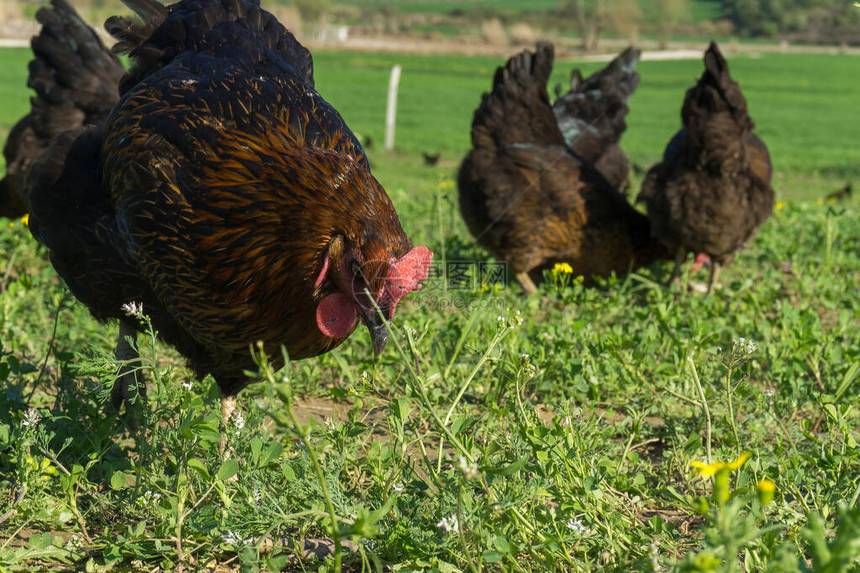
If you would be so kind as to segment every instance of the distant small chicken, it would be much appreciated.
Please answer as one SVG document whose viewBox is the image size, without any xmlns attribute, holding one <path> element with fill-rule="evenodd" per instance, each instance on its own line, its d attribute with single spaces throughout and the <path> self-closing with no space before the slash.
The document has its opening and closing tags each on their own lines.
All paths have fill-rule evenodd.
<svg viewBox="0 0 860 573">
<path fill-rule="evenodd" d="M 104 125 L 61 134 L 31 171 L 31 232 L 49 249 L 52 263 L 76 297 L 100 320 L 120 319 L 117 356 L 133 361 L 137 354 L 129 344 L 139 329 L 140 304 L 161 337 L 180 351 L 200 377 L 211 372 L 220 390 L 225 423 L 235 407 L 235 395 L 251 381 L 244 372 L 255 368 L 249 346 L 259 341 L 278 367 L 282 345 L 292 359 L 310 358 L 335 348 L 350 335 L 360 320 L 368 327 L 375 353 L 382 352 L 388 337 L 387 324 L 402 298 L 426 279 L 433 254 L 424 246 L 413 248 L 384 189 L 371 174 L 364 151 L 337 111 L 314 90 L 311 54 L 254 0 L 185 0 L 167 7 L 153 0 L 125 0 L 140 17 L 113 17 L 105 24 L 123 50 L 130 50 L 133 67 L 120 84 L 122 96 Z M 144 387 L 126 374 L 115 385 L 112 400 L 117 407 Z"/>
<path fill-rule="evenodd" d="M 582 275 L 588 280 L 613 273 L 622 274 L 667 255 L 664 246 L 652 239 L 647 218 L 631 207 L 627 201 L 596 169 L 567 146 L 550 104 L 546 86 L 553 64 L 553 45 L 539 42 L 536 52 L 526 51 L 510 59 L 505 66 L 497 69 L 491 94 L 485 94 L 474 116 L 471 134 L 473 147 L 461 165 L 458 180 L 461 213 L 476 241 L 509 265 L 526 293 L 536 292 L 535 280 L 557 263 L 569 263 L 576 275 Z"/>
<path fill-rule="evenodd" d="M 737 83 L 730 78 L 727 63 L 713 41 L 705 54 L 705 71 L 696 85 L 687 92 L 681 113 L 683 127 L 672 139 L 665 150 L 663 161 L 650 169 L 643 184 L 639 199 L 646 203 L 654 235 L 677 255 L 671 281 L 678 277 L 681 265 L 689 252 L 705 253 L 712 261 L 708 292 L 713 288 L 720 266 L 731 262 L 736 252 L 745 246 L 771 214 L 775 194 L 770 184 L 772 173 L 771 161 L 765 144 L 752 132 L 754 125 L 747 111 L 746 102 Z"/>
<path fill-rule="evenodd" d="M 30 166 L 45 152 L 52 137 L 63 131 L 97 123 L 104 120 L 119 98 L 118 84 L 125 71 L 118 58 L 107 49 L 97 35 L 65 0 L 51 0 L 52 7 L 42 7 L 35 16 L 42 27 L 39 34 L 32 39 L 31 45 L 35 58 L 30 62 L 28 84 L 37 94 L 31 100 L 31 112 L 13 127 L 3 149 L 6 165 L 6 175 L 0 182 L 0 216 L 13 218 L 24 215 L 29 209 L 25 191 L 24 178 Z"/>
<path fill-rule="evenodd" d="M 426 152 L 422 152 L 422 155 L 425 165 L 429 166 L 433 166 L 437 165 L 441 157 L 441 151 L 438 151 L 433 154 L 430 154 Z"/>
<path fill-rule="evenodd" d="M 641 54 L 639 50 L 630 47 L 613 59 L 608 66 L 584 80 L 579 69 L 571 70 L 570 90 L 555 101 L 552 108 L 567 145 L 578 155 L 593 164 L 622 194 L 629 185 L 629 160 L 619 146 L 620 139 L 626 128 L 625 117 L 629 110 L 627 104 L 640 82 L 640 75 L 634 70 Z"/>
<path fill-rule="evenodd" d="M 829 201 L 841 201 L 846 200 L 851 198 L 853 191 L 851 182 L 849 182 L 841 189 L 833 192 L 827 195 L 826 198 Z"/>
</svg>

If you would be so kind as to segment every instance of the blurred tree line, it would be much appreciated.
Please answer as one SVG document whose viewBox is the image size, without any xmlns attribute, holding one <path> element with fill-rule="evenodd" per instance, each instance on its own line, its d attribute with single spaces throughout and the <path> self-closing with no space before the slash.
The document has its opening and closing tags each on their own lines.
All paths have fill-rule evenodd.
<svg viewBox="0 0 860 573">
<path fill-rule="evenodd" d="M 860 10 L 853 0 L 719 0 L 719 22 L 692 22 L 691 15 L 692 0 L 558 0 L 558 15 L 575 24 L 584 49 L 590 51 L 595 49 L 601 34 L 610 33 L 617 36 L 626 36 L 634 40 L 640 29 L 656 35 L 662 47 L 666 45 L 670 36 L 684 29 L 688 35 L 708 35 L 719 31 L 745 36 L 779 38 L 802 42 L 860 44 Z"/>
<path fill-rule="evenodd" d="M 860 42 L 860 10 L 850 0 L 723 0 L 723 16 L 732 22 L 737 32 L 746 35 L 772 37 L 783 35 L 793 36 L 810 41 L 819 41 L 823 40 L 851 42 Z"/>
</svg>

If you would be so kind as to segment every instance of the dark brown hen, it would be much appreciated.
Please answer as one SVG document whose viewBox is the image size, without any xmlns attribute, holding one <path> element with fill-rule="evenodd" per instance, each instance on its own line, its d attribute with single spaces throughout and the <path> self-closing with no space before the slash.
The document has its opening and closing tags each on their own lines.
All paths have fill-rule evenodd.
<svg viewBox="0 0 860 573">
<path fill-rule="evenodd" d="M 705 253 L 712 261 L 708 292 L 713 287 L 720 266 L 731 262 L 736 252 L 748 243 L 772 212 L 774 192 L 771 186 L 772 167 L 766 145 L 752 132 L 754 125 L 747 111 L 746 102 L 737 83 L 730 77 L 727 63 L 713 41 L 705 54 L 705 71 L 696 85 L 687 92 L 682 111 L 683 128 L 672 138 L 664 153 L 663 161 L 650 169 L 643 184 L 639 199 L 646 203 L 654 235 L 677 255 L 672 280 L 677 278 L 681 264 L 689 252 Z"/>
<path fill-rule="evenodd" d="M 42 155 L 53 137 L 63 131 L 102 122 L 119 99 L 118 84 L 125 71 L 118 58 L 107 49 L 97 35 L 65 0 L 52 0 L 52 6 L 40 8 L 35 17 L 42 26 L 39 33 L 30 41 L 34 57 L 29 66 L 28 86 L 37 93 L 31 100 L 31 112 L 13 127 L 3 148 L 3 154 L 6 161 L 6 174 L 0 183 L 0 216 L 12 218 L 24 215 L 28 210 L 24 179 L 30 166 Z"/>
<path fill-rule="evenodd" d="M 315 356 L 335 348 L 347 338 L 360 319 L 369 327 L 375 351 L 380 353 L 387 339 L 386 325 L 401 298 L 425 280 L 433 254 L 425 247 L 412 247 L 384 190 L 371 174 L 363 150 L 337 111 L 314 90 L 311 54 L 254 0 L 187 0 L 165 7 L 151 0 L 128 0 L 143 21 L 113 17 L 106 26 L 131 53 L 133 67 L 122 83 L 123 95 L 103 127 L 63 134 L 33 169 L 31 230 L 50 250 L 52 262 L 73 293 L 98 319 L 120 319 L 119 357 L 135 357 L 125 338 L 137 332 L 137 320 L 125 314 L 122 306 L 140 302 L 161 337 L 181 351 L 200 377 L 211 372 L 222 394 L 222 414 L 229 417 L 238 391 L 251 382 L 243 372 L 255 368 L 248 346 L 261 340 L 267 353 L 277 358 L 283 345 L 292 359 Z M 114 404 L 130 396 L 132 379 L 127 375 L 115 385 Z"/>
<path fill-rule="evenodd" d="M 533 279 L 541 277 L 541 271 L 561 262 L 570 263 L 575 274 L 587 278 L 625 273 L 665 255 L 663 246 L 652 240 L 647 219 L 630 206 L 626 200 L 592 165 L 575 154 L 566 144 L 550 105 L 546 85 L 553 63 L 553 45 L 540 42 L 535 53 L 526 51 L 510 59 L 506 66 L 497 69 L 491 94 L 485 94 L 474 116 L 471 133 L 473 148 L 462 163 L 458 178 L 461 213 L 477 241 L 497 257 L 506 261 L 526 292 L 535 292 Z"/>
<path fill-rule="evenodd" d="M 593 164 L 619 191 L 624 192 L 629 186 L 629 160 L 620 148 L 619 141 L 626 128 L 625 118 L 629 110 L 626 104 L 639 85 L 641 76 L 634 69 L 641 55 L 640 50 L 630 47 L 617 56 L 604 68 L 584 79 L 579 69 L 572 70 L 569 91 L 554 102 L 552 108 L 567 145 L 578 155 Z"/>
</svg>

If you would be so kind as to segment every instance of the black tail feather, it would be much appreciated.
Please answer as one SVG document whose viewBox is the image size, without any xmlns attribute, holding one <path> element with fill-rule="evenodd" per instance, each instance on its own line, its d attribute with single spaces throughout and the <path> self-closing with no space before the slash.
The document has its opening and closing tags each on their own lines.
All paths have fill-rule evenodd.
<svg viewBox="0 0 860 573">
<path fill-rule="evenodd" d="M 564 141 L 553 116 L 546 87 L 547 81 L 552 70 L 555 51 L 551 43 L 539 43 L 535 52 L 525 51 L 509 59 L 505 67 L 497 69 L 494 77 L 492 93 L 483 95 L 481 104 L 474 114 L 472 129 L 473 146 L 478 147 L 493 142 L 498 145 L 519 143 L 520 144 L 537 142 L 563 145 Z"/>
</svg>

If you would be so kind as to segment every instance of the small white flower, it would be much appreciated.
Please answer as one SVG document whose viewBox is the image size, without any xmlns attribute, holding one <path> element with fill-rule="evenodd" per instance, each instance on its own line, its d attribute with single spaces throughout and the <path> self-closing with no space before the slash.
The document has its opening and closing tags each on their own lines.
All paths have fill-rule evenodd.
<svg viewBox="0 0 860 573">
<path fill-rule="evenodd" d="M 757 345 L 753 340 L 749 340 L 742 337 L 734 340 L 732 351 L 738 358 L 747 359 L 751 357 L 758 349 Z"/>
<path fill-rule="evenodd" d="M 82 548 L 81 540 L 78 534 L 73 534 L 70 538 L 65 545 L 65 548 L 71 551 Z"/>
<path fill-rule="evenodd" d="M 402 492 L 405 488 L 404 483 L 401 481 L 397 481 L 392 484 L 392 489 L 396 492 Z"/>
<path fill-rule="evenodd" d="M 520 354 L 520 365 L 526 378 L 530 379 L 534 377 L 536 373 L 536 366 L 532 363 L 531 363 L 529 354 Z"/>
<path fill-rule="evenodd" d="M 41 419 L 39 415 L 37 410 L 33 408 L 29 408 L 22 419 L 21 423 L 23 427 L 34 427 L 38 424 Z"/>
<path fill-rule="evenodd" d="M 442 518 L 436 525 L 437 528 L 444 529 L 448 533 L 459 533 L 459 524 L 458 519 L 456 514 L 452 514 L 449 518 Z"/>
<path fill-rule="evenodd" d="M 566 524 L 567 528 L 580 534 L 585 535 L 588 531 L 580 519 L 576 518 L 570 518 Z"/>
<path fill-rule="evenodd" d="M 231 545 L 236 545 L 241 544 L 245 541 L 241 536 L 232 530 L 228 530 L 225 534 L 222 534 L 222 540 L 224 544 Z"/>
<path fill-rule="evenodd" d="M 143 317 L 143 312 L 142 303 L 133 302 L 129 302 L 122 305 L 122 309 L 126 315 L 139 319 Z"/>
<path fill-rule="evenodd" d="M 189 380 L 185 382 L 180 383 L 182 384 L 180 385 L 187 390 L 190 391 L 193 385 L 193 381 Z"/>
<path fill-rule="evenodd" d="M 239 410 L 235 410 L 230 417 L 232 424 L 236 428 L 237 432 L 243 429 L 246 421 L 242 414 Z"/>
<path fill-rule="evenodd" d="M 478 465 L 476 462 L 469 463 L 463 456 L 458 456 L 458 466 L 460 471 L 467 480 L 479 479 L 480 473 Z"/>
</svg>

